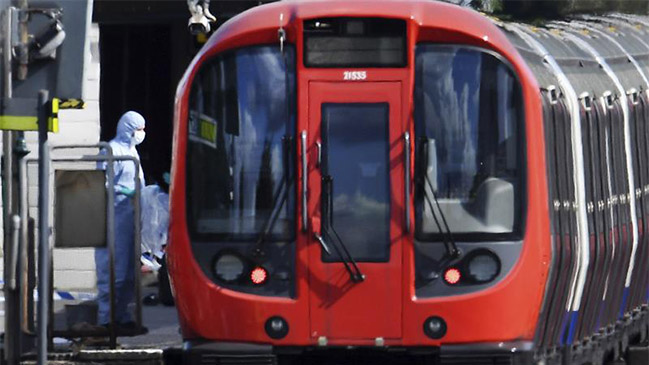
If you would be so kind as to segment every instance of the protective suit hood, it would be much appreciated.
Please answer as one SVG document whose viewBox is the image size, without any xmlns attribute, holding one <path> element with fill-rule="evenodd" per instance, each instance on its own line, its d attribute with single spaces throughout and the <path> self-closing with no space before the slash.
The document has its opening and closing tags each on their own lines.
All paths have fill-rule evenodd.
<svg viewBox="0 0 649 365">
<path fill-rule="evenodd" d="M 130 146 L 134 146 L 134 139 L 133 134 L 137 129 L 145 127 L 145 121 L 144 117 L 140 114 L 134 111 L 128 111 L 122 115 L 118 122 L 116 135 L 113 141 Z"/>
</svg>

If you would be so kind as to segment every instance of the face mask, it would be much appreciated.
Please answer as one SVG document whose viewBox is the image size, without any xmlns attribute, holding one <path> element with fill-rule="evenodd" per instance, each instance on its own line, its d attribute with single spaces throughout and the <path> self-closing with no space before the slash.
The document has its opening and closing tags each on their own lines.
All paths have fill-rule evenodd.
<svg viewBox="0 0 649 365">
<path fill-rule="evenodd" d="M 134 141 L 135 145 L 138 145 L 144 141 L 146 133 L 142 130 L 138 130 L 134 132 Z"/>
</svg>

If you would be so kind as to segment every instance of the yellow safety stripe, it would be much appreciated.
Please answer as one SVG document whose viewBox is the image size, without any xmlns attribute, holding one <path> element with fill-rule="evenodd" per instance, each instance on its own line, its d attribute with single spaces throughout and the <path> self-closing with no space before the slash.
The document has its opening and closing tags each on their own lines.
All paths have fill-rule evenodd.
<svg viewBox="0 0 649 365">
<path fill-rule="evenodd" d="M 50 115 L 48 119 L 48 132 L 59 133 L 59 123 L 58 114 L 60 109 L 79 109 L 85 107 L 85 103 L 80 99 L 65 99 L 62 101 L 58 98 L 52 98 L 50 106 L 51 106 Z M 0 115 L 0 130 L 29 131 L 37 131 L 38 129 L 37 116 L 22 116 Z"/>
<path fill-rule="evenodd" d="M 0 129 L 5 130 L 30 131 L 38 130 L 37 117 L 33 116 L 5 116 L 0 116 Z"/>
<path fill-rule="evenodd" d="M 37 117 L 31 116 L 5 116 L 0 116 L 0 130 L 27 131 L 37 131 L 38 129 Z M 48 120 L 48 129 L 50 132 L 59 133 L 59 122 L 58 117 L 50 117 Z"/>
<path fill-rule="evenodd" d="M 58 133 L 59 131 L 59 122 L 58 117 L 50 117 L 48 120 L 48 131 L 55 133 Z"/>
<path fill-rule="evenodd" d="M 81 99 L 61 99 L 59 102 L 59 99 L 55 99 L 60 104 L 57 106 L 61 109 L 84 109 L 85 107 L 85 102 Z"/>
<path fill-rule="evenodd" d="M 51 132 L 58 133 L 59 128 L 58 125 L 58 116 L 60 99 L 56 98 L 53 98 L 51 102 L 51 113 L 49 118 L 48 119 L 48 130 Z"/>
</svg>

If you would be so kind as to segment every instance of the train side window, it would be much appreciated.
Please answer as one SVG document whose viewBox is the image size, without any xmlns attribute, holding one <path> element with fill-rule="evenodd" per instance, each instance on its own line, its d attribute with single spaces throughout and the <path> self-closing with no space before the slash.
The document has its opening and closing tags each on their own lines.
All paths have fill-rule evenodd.
<svg viewBox="0 0 649 365">
<path fill-rule="evenodd" d="M 271 241 L 287 241 L 293 239 L 295 232 L 295 185 L 292 178 L 295 170 L 292 154 L 295 138 L 295 55 L 293 46 L 285 46 L 283 55 L 277 46 L 259 46 L 240 49 L 217 56 L 203 65 L 192 82 L 189 103 L 187 157 L 187 209 L 189 229 L 191 238 L 210 240 L 249 241 L 258 239 L 262 231 L 269 230 L 264 239 Z"/>
<path fill-rule="evenodd" d="M 635 191 L 631 193 L 635 194 L 643 184 L 644 178 L 643 179 L 644 173 L 643 169 L 644 163 L 643 158 L 643 154 L 641 146 L 644 142 L 638 137 L 644 134 L 641 128 L 641 120 L 639 116 L 640 105 L 637 101 L 637 93 L 629 96 L 629 111 L 630 117 L 629 117 L 631 137 L 632 155 L 634 179 L 634 185 Z M 642 206 L 639 200 L 642 196 L 638 193 L 635 198 L 638 199 L 636 206 L 636 213 L 638 217 L 642 217 Z"/>
<path fill-rule="evenodd" d="M 431 199 L 437 200 L 453 234 L 466 240 L 501 239 L 505 237 L 520 237 L 522 222 L 521 216 L 524 187 L 523 117 L 521 84 L 509 65 L 497 55 L 478 48 L 448 45 L 420 44 L 416 48 L 415 101 L 415 133 L 418 185 L 415 191 L 417 238 L 423 241 L 438 241 L 443 233 L 436 224 Z"/>
<path fill-rule="evenodd" d="M 602 212 L 601 214 L 604 233 L 608 234 L 612 224 L 611 220 L 610 211 L 611 186 L 610 182 L 611 180 L 609 162 L 609 151 L 607 147 L 607 115 L 609 111 L 607 107 L 604 106 L 598 110 L 597 131 L 597 140 L 596 142 L 599 153 L 599 177 L 598 175 L 601 195 L 601 203 L 599 208 Z M 609 239 L 605 234 L 604 240 L 608 243 Z"/>
<path fill-rule="evenodd" d="M 544 115 L 544 124 L 546 155 L 548 192 L 551 213 L 552 229 L 554 235 L 558 235 L 561 230 L 561 225 L 559 217 L 560 199 L 560 192 L 558 184 L 559 180 L 558 173 L 559 169 L 557 165 L 557 157 L 558 159 L 555 131 L 555 126 L 556 118 L 554 118 L 553 99 L 548 95 L 550 91 L 547 91 L 542 94 L 542 103 Z M 557 92 L 554 88 L 552 91 Z"/>
<path fill-rule="evenodd" d="M 580 96 L 581 106 L 580 116 L 581 122 L 581 132 L 582 152 L 584 165 L 583 167 L 585 182 L 586 205 L 588 220 L 588 232 L 590 235 L 594 234 L 595 228 L 594 214 L 595 202 L 595 195 L 594 197 L 595 190 L 593 186 L 594 181 L 593 176 L 594 171 L 593 167 L 594 161 L 591 143 L 591 127 L 593 115 L 591 97 L 587 95 Z"/>
<path fill-rule="evenodd" d="M 551 283 L 546 292 L 549 299 L 555 297 L 556 285 L 561 273 L 561 239 L 563 230 L 561 217 L 561 193 L 559 185 L 560 178 L 559 173 L 560 169 L 558 165 L 559 156 L 558 151 L 556 117 L 557 96 L 558 92 L 553 85 L 547 89 L 542 89 L 541 93 L 543 113 L 545 144 L 546 149 L 547 179 L 550 212 L 551 230 L 551 238 L 553 249 L 552 261 L 548 282 Z M 552 303 L 546 302 L 543 308 L 543 312 L 539 318 L 539 326 L 537 334 L 541 342 L 547 341 L 552 319 L 551 312 Z"/>
<path fill-rule="evenodd" d="M 620 129 L 620 126 L 615 124 L 616 122 L 613 114 L 616 112 L 612 109 L 608 109 L 605 120 L 605 141 L 607 157 L 607 167 L 609 175 L 609 180 L 611 196 L 611 205 L 614 213 L 613 216 L 612 225 L 613 231 L 617 231 L 617 227 L 620 223 L 621 218 L 618 212 L 618 205 L 619 199 L 621 166 L 619 166 L 618 157 L 618 143 L 616 129 Z"/>
<path fill-rule="evenodd" d="M 610 110 L 610 126 L 612 150 L 612 157 L 613 159 L 612 166 L 615 178 L 615 195 L 613 199 L 617 209 L 618 221 L 619 228 L 617 232 L 622 232 L 622 227 L 631 221 L 628 210 L 626 206 L 627 202 L 626 198 L 628 190 L 628 174 L 626 162 L 624 131 L 624 121 L 621 106 L 618 99 Z"/>
<path fill-rule="evenodd" d="M 627 205 L 626 194 L 628 193 L 629 187 L 628 179 L 629 173 L 627 166 L 627 161 L 625 143 L 623 110 L 619 99 L 616 99 L 612 113 L 615 132 L 617 138 L 616 149 L 618 153 L 618 159 L 622 173 L 619 174 L 620 184 L 618 193 L 620 196 L 620 201 L 623 205 Z"/>
<path fill-rule="evenodd" d="M 649 184 L 649 125 L 646 124 L 649 122 L 649 105 L 647 105 L 647 94 L 641 91 L 638 99 L 639 103 L 637 106 L 639 124 L 641 128 L 641 132 L 638 138 L 641 144 L 641 149 L 643 156 L 644 165 L 642 169 L 644 176 L 643 185 L 640 187 L 644 198 L 649 192 L 646 188 Z M 649 199 L 645 199 L 645 205 L 649 200 Z M 649 211 L 644 213 L 649 214 Z"/>
<path fill-rule="evenodd" d="M 593 160 L 592 167 L 592 175 L 593 180 L 592 185 L 594 190 L 593 193 L 593 201 L 596 218 L 596 233 L 603 233 L 603 209 L 602 204 L 604 197 L 602 188 L 603 188 L 601 177 L 603 173 L 601 166 L 602 154 L 599 145 L 599 131 L 602 117 L 604 112 L 601 104 L 597 103 L 593 108 L 591 115 L 590 135 L 591 151 Z"/>
<path fill-rule="evenodd" d="M 556 119 L 555 124 L 556 131 L 555 136 L 555 141 L 557 148 L 557 166 L 558 172 L 557 177 L 558 181 L 559 193 L 560 216 L 562 221 L 562 238 L 571 234 L 570 228 L 571 224 L 569 213 L 569 206 L 565 206 L 574 200 L 572 178 L 573 171 L 572 166 L 571 139 L 570 120 L 562 97 L 555 106 L 553 112 Z"/>
<path fill-rule="evenodd" d="M 577 251 L 576 247 L 578 242 L 577 235 L 577 219 L 575 207 L 575 199 L 576 201 L 574 173 L 575 171 L 573 156 L 572 143 L 573 136 L 572 131 L 572 117 L 565 98 L 560 98 L 556 107 L 556 111 L 558 123 L 557 143 L 561 146 L 561 154 L 559 158 L 559 165 L 561 166 L 560 179 L 560 186 L 563 188 L 561 213 L 562 225 L 562 238 L 560 251 L 561 253 L 562 264 L 561 268 L 562 272 L 558 286 L 561 288 L 568 283 L 575 270 L 574 261 L 574 256 Z M 551 322 L 555 324 L 549 338 L 554 342 L 559 336 L 561 330 L 561 326 L 556 324 L 563 313 L 561 308 L 565 308 L 569 299 L 568 293 L 564 292 L 559 289 L 557 292 L 556 302 Z"/>
</svg>

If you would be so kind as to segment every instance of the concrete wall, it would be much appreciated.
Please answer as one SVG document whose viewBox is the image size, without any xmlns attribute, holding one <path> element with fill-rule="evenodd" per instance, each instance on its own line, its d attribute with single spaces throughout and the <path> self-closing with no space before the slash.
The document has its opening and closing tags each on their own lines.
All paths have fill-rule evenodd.
<svg viewBox="0 0 649 365">
<path fill-rule="evenodd" d="M 90 28 L 86 43 L 84 70 L 80 70 L 80 75 L 83 79 L 83 98 L 86 103 L 86 108 L 82 110 L 61 110 L 59 114 L 59 133 L 50 133 L 49 140 L 51 145 L 94 144 L 98 142 L 100 133 L 99 108 L 99 87 L 100 69 L 99 46 L 99 27 L 94 23 Z M 95 274 L 93 249 L 54 249 L 54 289 L 70 291 L 94 291 L 96 278 Z M 36 218 L 37 216 L 38 183 L 37 166 L 33 165 L 28 169 L 29 191 L 29 206 L 30 216 Z M 37 132 L 26 132 L 26 139 L 31 152 L 29 157 L 38 157 Z M 66 151 L 57 152 L 53 157 L 58 156 L 76 154 L 95 154 L 97 151 L 87 150 L 72 152 Z M 74 167 L 93 168 L 94 164 L 79 165 L 75 163 Z M 57 164 L 53 168 L 62 167 L 70 168 L 74 166 Z"/>
<path fill-rule="evenodd" d="M 86 144 L 94 144 L 98 142 L 100 134 L 99 103 L 100 76 L 99 37 L 99 27 L 94 23 L 90 28 L 87 40 L 83 76 L 84 80 L 83 87 L 83 98 L 86 103 L 86 110 L 66 110 L 61 112 L 60 119 L 60 134 L 51 137 L 52 144 L 69 144 L 73 143 Z M 80 290 L 85 291 L 94 289 L 96 281 L 93 249 L 55 249 L 54 254 L 54 288 L 69 290 Z"/>
</svg>

